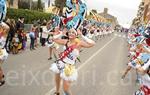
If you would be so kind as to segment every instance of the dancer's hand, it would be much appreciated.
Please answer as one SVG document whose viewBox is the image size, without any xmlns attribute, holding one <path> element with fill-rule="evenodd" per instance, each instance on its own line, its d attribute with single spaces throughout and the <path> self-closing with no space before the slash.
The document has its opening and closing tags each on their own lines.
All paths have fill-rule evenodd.
<svg viewBox="0 0 150 95">
<path fill-rule="evenodd" d="M 83 33 L 79 30 L 77 30 L 77 33 L 80 37 L 82 34 Z"/>
</svg>

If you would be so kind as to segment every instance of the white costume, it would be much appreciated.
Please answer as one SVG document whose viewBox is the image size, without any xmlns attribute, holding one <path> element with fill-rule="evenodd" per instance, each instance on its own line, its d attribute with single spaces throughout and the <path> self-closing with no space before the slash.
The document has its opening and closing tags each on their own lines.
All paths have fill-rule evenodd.
<svg viewBox="0 0 150 95">
<path fill-rule="evenodd" d="M 1 37 L 0 40 L 0 60 L 5 61 L 7 59 L 8 55 L 8 54 L 5 48 L 4 47 L 6 39 L 3 37 Z"/>
<path fill-rule="evenodd" d="M 51 70 L 56 73 L 60 73 L 60 77 L 65 80 L 70 81 L 76 81 L 78 76 L 77 70 L 76 70 L 75 66 L 76 62 L 75 62 L 77 58 L 79 55 L 79 50 L 75 49 L 69 54 L 68 53 L 68 57 L 67 55 L 63 60 L 60 60 L 56 62 L 51 65 L 50 70 Z"/>
</svg>

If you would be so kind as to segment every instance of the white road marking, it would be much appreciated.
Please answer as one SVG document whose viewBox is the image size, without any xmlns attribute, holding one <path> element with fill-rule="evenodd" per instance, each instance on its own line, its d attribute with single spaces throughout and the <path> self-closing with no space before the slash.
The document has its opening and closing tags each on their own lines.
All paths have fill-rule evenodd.
<svg viewBox="0 0 150 95">
<path fill-rule="evenodd" d="M 114 37 L 101 48 L 95 53 L 87 60 L 83 63 L 81 63 L 83 64 L 78 67 L 80 68 L 77 68 L 78 71 L 82 68 L 92 59 L 98 54 L 109 44 L 117 37 Z M 53 88 L 48 92 L 44 95 L 51 95 L 51 94 L 55 89 L 55 87 Z"/>
<path fill-rule="evenodd" d="M 115 36 L 123 38 L 126 38 L 126 35 L 116 34 L 114 34 Z"/>
<path fill-rule="evenodd" d="M 77 70 L 80 70 L 83 66 L 84 68 L 84 64 L 85 65 L 98 54 L 109 44 L 116 38 L 114 36 L 112 39 L 101 48 L 95 53 L 87 60 L 81 65 L 80 66 Z"/>
<path fill-rule="evenodd" d="M 123 37 L 124 38 L 126 38 L 125 34 Z"/>
</svg>

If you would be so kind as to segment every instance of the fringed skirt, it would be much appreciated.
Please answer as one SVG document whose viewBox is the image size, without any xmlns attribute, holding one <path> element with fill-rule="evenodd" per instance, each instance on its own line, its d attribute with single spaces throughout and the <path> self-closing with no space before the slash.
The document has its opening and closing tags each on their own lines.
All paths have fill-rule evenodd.
<svg viewBox="0 0 150 95">
<path fill-rule="evenodd" d="M 67 63 L 61 62 L 63 61 L 58 61 L 54 63 L 53 63 L 50 68 L 51 71 L 57 74 L 61 73 L 60 74 L 60 77 L 64 80 L 69 81 L 73 82 L 71 81 L 76 81 L 78 76 L 77 70 L 74 65 L 72 65 Z"/>
</svg>

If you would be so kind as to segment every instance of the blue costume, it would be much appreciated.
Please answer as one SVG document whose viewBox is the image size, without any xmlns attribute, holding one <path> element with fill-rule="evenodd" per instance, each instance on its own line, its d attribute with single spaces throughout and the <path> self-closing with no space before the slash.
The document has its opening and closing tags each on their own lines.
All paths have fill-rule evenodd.
<svg viewBox="0 0 150 95">
<path fill-rule="evenodd" d="M 0 23 L 5 19 L 7 7 L 6 6 L 6 0 L 0 0 Z"/>
<path fill-rule="evenodd" d="M 141 59 L 144 63 L 145 64 L 149 61 L 150 57 L 150 54 L 142 54 L 141 57 Z"/>
<path fill-rule="evenodd" d="M 77 30 L 83 22 L 84 20 L 87 9 L 87 7 L 84 1 L 82 0 L 78 0 L 78 3 L 77 3 L 79 6 L 79 11 L 76 16 L 74 16 L 72 20 L 68 21 L 66 25 L 68 29 L 75 28 L 73 29 Z M 75 8 L 76 10 L 76 5 L 72 3 L 72 0 L 67 0 L 66 2 L 67 10 L 65 14 L 67 18 L 70 14 L 71 16 L 71 12 L 72 13 Z"/>
<path fill-rule="evenodd" d="M 52 20 L 52 28 L 54 28 L 60 25 L 61 20 L 59 16 L 57 16 L 57 15 L 53 17 Z"/>
</svg>

